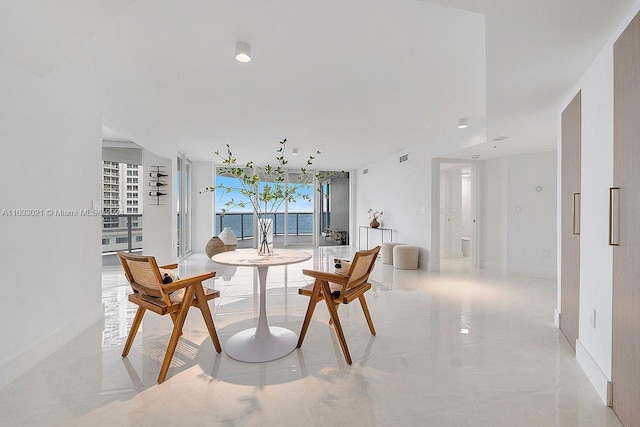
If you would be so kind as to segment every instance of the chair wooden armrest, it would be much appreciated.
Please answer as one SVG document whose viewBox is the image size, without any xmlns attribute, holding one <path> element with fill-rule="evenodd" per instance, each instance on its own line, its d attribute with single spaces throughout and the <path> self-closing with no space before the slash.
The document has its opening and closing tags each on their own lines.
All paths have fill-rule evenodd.
<svg viewBox="0 0 640 427">
<path fill-rule="evenodd" d="M 162 285 L 164 292 L 169 293 L 173 292 L 180 289 L 196 284 L 208 279 L 215 277 L 216 273 L 214 272 L 206 273 L 178 280 L 177 281 Z"/>
<path fill-rule="evenodd" d="M 178 264 L 176 263 L 172 264 L 170 264 L 162 266 L 159 266 L 160 269 L 164 269 L 171 270 L 178 268 Z"/>
<path fill-rule="evenodd" d="M 322 271 L 310 270 L 303 270 L 303 274 L 317 279 L 329 281 L 338 284 L 342 285 L 346 284 L 349 278 L 348 276 L 332 273 Z"/>
</svg>

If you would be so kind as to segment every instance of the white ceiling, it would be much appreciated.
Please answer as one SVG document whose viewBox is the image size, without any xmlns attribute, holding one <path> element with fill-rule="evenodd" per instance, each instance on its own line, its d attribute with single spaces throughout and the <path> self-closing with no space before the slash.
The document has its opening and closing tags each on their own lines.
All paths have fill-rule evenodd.
<svg viewBox="0 0 640 427">
<path fill-rule="evenodd" d="M 558 113 L 570 92 L 633 5 L 636 0 L 538 0 L 534 1 L 512 0 L 428 0 L 432 2 L 482 13 L 486 16 L 487 28 L 487 142 L 452 154 L 446 157 L 469 158 L 474 154 L 480 154 L 483 159 L 511 154 L 556 150 Z M 501 142 L 492 140 L 501 136 L 509 136 L 507 140 Z"/>
<path fill-rule="evenodd" d="M 99 31 L 132 4 L 134 0 L 0 0 L 0 52 L 12 57 L 38 75 L 45 76 L 62 62 L 71 56 Z"/>
<path fill-rule="evenodd" d="M 478 153 L 484 158 L 515 153 L 555 149 L 558 108 L 635 0 L 540 0 L 536 1 L 506 0 L 297 0 L 136 0 L 0 0 L 0 52 L 44 76 L 75 52 L 94 62 L 102 88 L 105 122 L 115 132 L 161 154 L 174 156 L 176 148 L 195 160 L 211 160 L 211 152 L 230 142 L 240 160 L 272 159 L 278 141 L 285 136 L 304 156 L 318 149 L 323 151 L 316 166 L 353 169 L 416 144 L 446 144 L 467 149 L 448 156 L 466 158 Z M 252 44 L 253 60 L 246 65 L 234 61 L 234 43 L 242 40 Z M 455 128 L 458 117 L 469 117 L 469 128 L 461 131 Z M 504 134 L 510 138 L 497 144 L 491 140 Z"/>
<path fill-rule="evenodd" d="M 484 134 L 485 99 L 484 16 L 412 0 L 326 0 L 322 2 L 308 0 L 236 1 L 137 1 L 111 26 L 102 31 L 83 51 L 96 64 L 105 92 L 105 118 L 123 128 L 134 141 L 166 154 L 177 148 L 193 159 L 213 159 L 212 152 L 230 143 L 239 160 L 274 159 L 279 140 L 286 137 L 300 153 L 299 161 L 320 150 L 315 166 L 343 169 L 355 168 L 393 152 L 439 137 L 455 129 L 459 117 L 465 116 L 478 126 L 465 135 Z M 242 40 L 251 43 L 253 60 L 245 65 L 234 60 L 235 42 Z"/>
</svg>

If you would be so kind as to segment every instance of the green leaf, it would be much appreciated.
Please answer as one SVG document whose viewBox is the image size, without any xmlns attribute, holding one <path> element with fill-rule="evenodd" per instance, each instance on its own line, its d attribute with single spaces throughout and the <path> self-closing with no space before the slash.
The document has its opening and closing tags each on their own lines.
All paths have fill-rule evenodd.
<svg viewBox="0 0 640 427">
<path fill-rule="evenodd" d="M 239 179 L 239 186 L 228 186 L 221 184 L 215 187 L 206 187 L 204 191 L 214 191 L 216 187 L 223 190 L 225 194 L 235 192 L 250 202 L 254 210 L 260 214 L 275 214 L 284 201 L 294 203 L 300 199 L 310 201 L 309 195 L 303 194 L 299 191 L 302 185 L 312 184 L 314 179 L 318 179 L 321 174 L 314 174 L 304 167 L 298 172 L 291 170 L 296 176 L 294 183 L 286 183 L 286 176 L 287 171 L 286 167 L 289 163 L 285 156 L 286 152 L 285 147 L 287 141 L 284 137 L 276 151 L 277 166 L 267 165 L 259 168 L 253 161 L 246 162 L 244 167 L 236 166 L 237 158 L 233 155 L 230 144 L 226 144 L 227 152 L 226 157 L 221 156 L 218 150 L 213 152 L 219 157 L 225 167 L 221 169 L 221 174 Z M 222 210 L 222 215 L 235 207 L 245 208 L 248 204 L 245 200 L 237 201 L 233 199 L 226 203 Z M 266 181 L 271 181 L 260 190 L 261 177 Z M 309 155 L 306 166 L 312 165 L 314 157 Z M 315 153 L 320 155 L 320 150 Z"/>
</svg>

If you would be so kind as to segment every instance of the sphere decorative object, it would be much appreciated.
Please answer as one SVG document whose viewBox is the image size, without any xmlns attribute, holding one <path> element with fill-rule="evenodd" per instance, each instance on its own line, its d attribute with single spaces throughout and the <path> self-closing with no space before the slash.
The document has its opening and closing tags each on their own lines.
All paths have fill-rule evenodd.
<svg viewBox="0 0 640 427">
<path fill-rule="evenodd" d="M 212 237 L 208 242 L 205 248 L 205 251 L 208 257 L 210 258 L 218 253 L 225 252 L 225 245 L 219 237 Z"/>
<path fill-rule="evenodd" d="M 229 227 L 225 227 L 222 231 L 218 236 L 223 243 L 225 247 L 225 251 L 232 251 L 237 249 L 237 242 L 238 244 L 237 238 L 233 231 Z"/>
</svg>

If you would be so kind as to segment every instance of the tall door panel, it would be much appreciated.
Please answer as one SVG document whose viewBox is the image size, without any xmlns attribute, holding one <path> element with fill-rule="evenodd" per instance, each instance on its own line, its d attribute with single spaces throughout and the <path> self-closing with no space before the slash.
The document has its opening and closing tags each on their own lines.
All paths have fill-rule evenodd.
<svg viewBox="0 0 640 427">
<path fill-rule="evenodd" d="M 562 113 L 562 200 L 561 229 L 562 237 L 561 302 L 560 328 L 574 350 L 578 336 L 579 322 L 580 259 L 580 192 L 581 164 L 580 160 L 581 150 L 581 93 L 579 92 Z"/>
<path fill-rule="evenodd" d="M 611 207 L 610 244 L 614 245 L 613 282 L 613 331 L 612 356 L 613 408 L 625 427 L 640 426 L 640 19 L 637 15 L 614 45 L 614 187 L 611 192 Z"/>
</svg>

